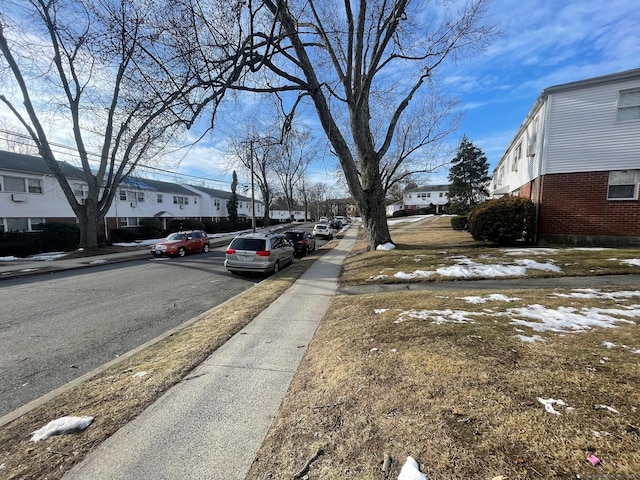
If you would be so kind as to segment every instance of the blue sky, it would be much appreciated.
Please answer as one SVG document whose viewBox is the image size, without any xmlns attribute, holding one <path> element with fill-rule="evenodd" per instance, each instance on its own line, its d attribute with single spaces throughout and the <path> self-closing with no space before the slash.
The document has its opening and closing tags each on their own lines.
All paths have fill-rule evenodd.
<svg viewBox="0 0 640 480">
<path fill-rule="evenodd" d="M 484 54 L 460 59 L 457 64 L 446 64 L 438 75 L 445 92 L 459 99 L 459 108 L 464 114 L 460 128 L 449 137 L 450 149 L 455 149 L 464 134 L 486 154 L 493 170 L 517 129 L 543 89 L 552 86 L 640 67 L 640 10 L 638 0 L 494 0 L 490 3 L 486 21 L 495 25 L 504 33 L 495 39 Z M 167 167 L 178 175 L 164 175 L 158 178 L 167 181 L 198 181 L 192 177 L 179 177 L 183 174 L 222 181 L 207 183 L 213 188 L 230 189 L 232 161 L 224 152 L 225 118 L 219 118 L 215 136 L 207 136 L 197 144 L 168 158 Z M 311 181 L 320 181 L 331 185 L 336 184 L 338 162 L 326 151 L 321 151 L 309 170 Z M 447 183 L 447 170 L 442 170 L 430 176 L 428 184 Z M 66 145 L 73 143 L 71 138 L 58 137 L 52 139 Z M 249 183 L 248 175 L 239 171 L 240 183 Z M 346 193 L 337 187 L 332 193 L 337 196 Z M 317 119 L 310 119 L 309 125 L 317 125 Z M 325 135 L 317 128 L 320 137 Z M 4 115 L 0 107 L 0 119 Z"/>
<path fill-rule="evenodd" d="M 439 77 L 447 93 L 460 99 L 459 108 L 465 113 L 460 127 L 449 139 L 452 148 L 456 147 L 464 134 L 487 155 L 492 171 L 521 123 L 543 89 L 552 86 L 640 67 L 640 9 L 636 0 L 493 0 L 488 10 L 487 21 L 497 25 L 502 34 L 496 38 L 484 54 L 460 59 L 456 65 L 448 65 L 440 72 Z M 202 161 L 201 155 L 209 151 L 209 158 L 216 158 L 215 147 L 205 142 L 196 146 L 182 161 L 179 171 L 210 177 L 212 165 Z M 335 183 L 337 162 L 334 158 L 325 157 L 322 161 L 316 161 L 310 168 L 311 179 L 331 184 Z M 428 178 L 431 184 L 447 182 L 447 170 L 442 170 Z M 221 172 L 217 178 L 228 178 L 226 172 Z"/>
</svg>

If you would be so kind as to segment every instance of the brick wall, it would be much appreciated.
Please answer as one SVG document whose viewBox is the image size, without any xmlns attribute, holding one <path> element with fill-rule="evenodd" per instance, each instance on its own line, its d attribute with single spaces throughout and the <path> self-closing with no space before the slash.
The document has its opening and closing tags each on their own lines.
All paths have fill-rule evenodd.
<svg viewBox="0 0 640 480">
<path fill-rule="evenodd" d="M 539 234 L 544 235 L 578 235 L 601 236 L 640 236 L 640 201 L 610 201 L 606 200 L 608 185 L 608 172 L 588 172 L 580 173 L 547 175 L 543 177 L 540 209 Z"/>
</svg>

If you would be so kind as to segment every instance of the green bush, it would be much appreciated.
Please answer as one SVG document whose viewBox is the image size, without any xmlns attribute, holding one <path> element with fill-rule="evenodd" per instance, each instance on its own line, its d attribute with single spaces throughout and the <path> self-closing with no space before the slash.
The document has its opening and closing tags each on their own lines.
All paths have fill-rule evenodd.
<svg viewBox="0 0 640 480">
<path fill-rule="evenodd" d="M 398 210 L 394 212 L 393 211 L 392 217 L 394 218 L 403 217 L 407 216 L 407 212 L 404 210 Z"/>
<path fill-rule="evenodd" d="M 466 229 L 467 225 L 467 220 L 468 222 L 467 216 L 456 216 L 451 218 L 451 225 L 453 229 L 454 230 L 461 231 Z"/>
<path fill-rule="evenodd" d="M 503 197 L 503 198 L 487 201 L 475 207 L 469 217 L 467 227 L 472 236 L 475 240 L 492 242 L 500 246 L 514 245 L 518 242 L 532 243 L 535 233 L 535 204 L 527 199 L 519 197 Z"/>
</svg>

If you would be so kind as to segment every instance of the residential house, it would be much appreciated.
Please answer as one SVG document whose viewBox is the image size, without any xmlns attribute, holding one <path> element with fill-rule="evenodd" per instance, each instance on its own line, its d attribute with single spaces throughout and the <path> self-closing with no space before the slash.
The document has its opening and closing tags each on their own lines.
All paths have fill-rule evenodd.
<svg viewBox="0 0 640 480">
<path fill-rule="evenodd" d="M 31 231 L 38 230 L 38 226 L 43 223 L 53 222 L 76 223 L 76 217 L 57 181 L 44 161 L 38 157 L 3 151 L 0 151 L 0 231 Z M 61 168 L 69 180 L 77 195 L 82 195 L 83 187 L 83 171 L 69 164 L 61 162 Z"/>
<path fill-rule="evenodd" d="M 405 211 L 410 214 L 412 210 L 416 210 L 422 208 L 433 208 L 436 214 L 445 213 L 449 199 L 448 195 L 449 189 L 449 185 L 427 185 L 410 190 L 404 193 L 403 197 L 404 207 Z"/>
<path fill-rule="evenodd" d="M 493 172 L 492 196 L 512 195 L 529 198 L 537 204 L 538 242 L 543 243 L 563 243 L 581 245 L 640 244 L 640 204 L 638 193 L 640 178 L 640 68 L 618 73 L 555 86 L 543 90 L 524 120 Z"/>
<path fill-rule="evenodd" d="M 192 219 L 203 221 L 217 221 L 228 218 L 227 203 L 231 196 L 230 192 L 130 176 L 120 184 L 117 192 L 100 228 L 100 232 L 108 239 L 113 229 L 139 226 L 142 218 L 160 218 L 163 228 L 170 229 L 173 220 Z M 77 219 L 57 181 L 42 158 L 9 152 L 0 151 L 0 231 L 35 231 L 41 223 L 77 223 Z M 88 190 L 82 170 L 62 161 L 61 166 L 77 198 L 81 202 L 87 196 Z M 238 194 L 238 215 L 250 223 L 252 203 L 250 198 Z M 264 214 L 264 205 L 256 200 L 256 216 L 260 219 Z"/>
<path fill-rule="evenodd" d="M 204 219 L 211 221 L 220 221 L 228 218 L 228 209 L 227 205 L 231 197 L 232 193 L 228 191 L 221 190 L 195 185 L 184 185 L 184 187 L 201 195 L 203 198 L 201 205 L 201 214 Z M 255 203 L 255 217 L 259 219 L 264 217 L 264 205 L 261 201 L 257 200 L 252 201 L 252 199 L 243 195 L 236 194 L 238 202 L 237 214 L 239 218 L 245 219 L 245 221 L 250 221 L 252 217 L 252 204 Z"/>
</svg>

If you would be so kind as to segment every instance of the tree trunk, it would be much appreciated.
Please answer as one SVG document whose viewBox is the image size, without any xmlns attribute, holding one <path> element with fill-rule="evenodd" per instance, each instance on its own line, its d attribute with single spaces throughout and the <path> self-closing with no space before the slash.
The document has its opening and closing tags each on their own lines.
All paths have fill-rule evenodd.
<svg viewBox="0 0 640 480">
<path fill-rule="evenodd" d="M 362 201 L 358 202 L 358 208 L 362 217 L 365 236 L 369 250 L 374 250 L 378 245 L 382 245 L 391 242 L 391 238 L 387 222 L 386 216 L 384 192 L 380 184 L 378 188 L 367 191 L 362 197 Z"/>
<path fill-rule="evenodd" d="M 98 214 L 97 207 L 88 197 L 86 203 L 78 216 L 80 235 L 80 243 L 78 247 L 88 249 L 96 249 L 98 246 L 98 226 L 101 219 Z"/>
</svg>

